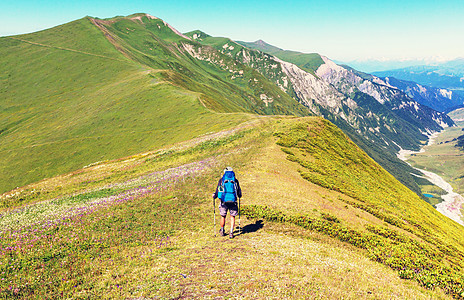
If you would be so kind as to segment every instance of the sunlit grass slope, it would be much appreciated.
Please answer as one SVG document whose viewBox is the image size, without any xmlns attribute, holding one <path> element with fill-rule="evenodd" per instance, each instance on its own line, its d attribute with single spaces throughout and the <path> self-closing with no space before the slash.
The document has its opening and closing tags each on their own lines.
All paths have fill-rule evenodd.
<svg viewBox="0 0 464 300">
<path fill-rule="evenodd" d="M 259 74 L 249 69 L 245 69 L 243 78 L 236 82 L 230 79 L 230 72 L 213 65 L 195 60 L 182 47 L 182 43 L 194 43 L 176 34 L 161 20 L 138 19 L 136 15 L 126 18 L 118 18 L 107 21 L 86 18 L 47 30 L 31 34 L 0 38 L 0 193 L 44 178 L 68 172 L 98 161 L 113 159 L 148 150 L 182 140 L 186 140 L 207 132 L 220 130 L 248 119 L 247 115 L 229 115 L 226 119 L 212 111 L 249 112 L 264 114 L 285 113 L 304 115 L 308 112 L 296 102 Z M 258 97 L 264 91 L 277 100 L 268 106 Z"/>
<path fill-rule="evenodd" d="M 320 119 L 313 119 L 309 122 L 298 122 L 288 123 L 276 130 L 277 142 L 289 160 L 295 164 L 301 177 L 324 189 L 323 202 L 313 201 L 320 196 L 319 188 L 304 192 L 287 187 L 281 197 L 286 198 L 287 204 L 284 208 L 279 202 L 268 201 L 275 193 L 269 192 L 257 196 L 259 205 L 246 208 L 247 215 L 293 224 L 330 235 L 367 251 L 370 258 L 383 263 L 398 271 L 402 278 L 415 279 L 423 285 L 429 287 L 439 286 L 449 293 L 457 297 L 462 297 L 464 277 L 462 259 L 464 255 L 463 239 L 464 233 L 462 226 L 446 218 L 391 176 L 344 136 L 342 132 L 327 121 Z M 277 180 L 267 180 L 271 184 L 277 184 Z M 334 191 L 331 195 L 328 190 Z"/>
<path fill-rule="evenodd" d="M 7 78 L 1 88 L 1 147 L 0 192 L 46 177 L 54 176 L 100 160 L 112 159 L 184 139 L 188 139 L 211 130 L 222 121 L 214 122 L 215 115 L 204 108 L 198 100 L 198 96 L 164 82 L 159 82 L 145 69 L 136 65 L 115 52 L 110 52 L 113 47 L 89 21 L 85 19 L 80 21 L 90 33 L 83 36 L 101 35 L 101 48 L 108 47 L 109 58 L 67 50 L 54 47 L 53 38 L 57 38 L 60 48 L 60 31 L 46 31 L 36 35 L 45 35 L 45 41 L 49 47 L 29 43 L 10 38 L 1 39 L 0 55 L 2 60 L 1 71 Z M 244 118 L 231 116 L 228 122 Z M 26 40 L 35 40 L 27 36 L 20 38 Z M 63 35 L 69 33 L 63 29 Z M 100 54 L 106 51 L 94 51 Z M 189 130 L 182 129 L 189 125 Z M 74 49 L 82 48 L 75 45 Z"/>
<path fill-rule="evenodd" d="M 462 298 L 462 282 L 463 233 L 461 227 L 438 213 L 382 169 L 357 147 L 335 126 L 320 118 L 258 117 L 238 127 L 156 150 L 97 165 L 30 185 L 2 196 L 1 240 L 0 295 L 4 298 L 18 297 L 39 298 L 53 297 L 76 298 L 203 298 L 230 297 L 286 299 L 299 298 L 390 299 L 431 299 Z M 213 209 L 211 195 L 223 168 L 230 165 L 234 167 L 243 189 L 241 225 L 244 233 L 231 240 L 214 235 L 219 227 L 213 228 Z"/>
</svg>

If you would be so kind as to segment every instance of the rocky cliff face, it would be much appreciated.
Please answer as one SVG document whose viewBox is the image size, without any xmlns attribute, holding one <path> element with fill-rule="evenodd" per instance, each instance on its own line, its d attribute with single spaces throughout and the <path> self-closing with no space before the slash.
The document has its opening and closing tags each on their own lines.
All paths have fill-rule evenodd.
<svg viewBox="0 0 464 300">
<path fill-rule="evenodd" d="M 318 106 L 321 106 L 335 113 L 339 113 L 340 109 L 343 105 L 346 97 L 325 81 L 321 80 L 312 74 L 301 69 L 297 66 L 291 63 L 283 61 L 275 57 L 273 59 L 280 65 L 284 73 L 288 77 L 299 100 L 306 106 L 311 109 L 314 113 L 319 114 Z M 341 117 L 345 119 L 345 115 Z"/>
<path fill-rule="evenodd" d="M 357 72 L 335 64 L 326 57 L 322 57 L 325 63 L 318 68 L 316 72 L 317 75 L 331 84 L 348 97 L 357 91 L 374 98 L 377 101 L 388 108 L 398 116 L 415 126 L 424 134 L 429 134 L 432 132 L 438 131 L 445 127 L 452 126 L 454 123 L 447 115 L 434 110 L 414 100 L 402 91 L 393 86 L 387 82 L 375 76 L 364 74 L 362 76 Z"/>
<path fill-rule="evenodd" d="M 426 136 L 454 123 L 445 115 L 420 104 L 408 97 L 402 92 L 375 76 L 360 75 L 355 72 L 334 63 L 327 58 L 323 57 L 324 63 L 317 70 L 315 76 L 293 64 L 274 57 L 274 60 L 280 64 L 283 71 L 290 80 L 298 100 L 315 113 L 327 117 L 336 123 L 340 119 L 347 123 L 359 134 L 368 140 L 380 142 L 384 147 L 395 148 L 397 144 L 404 148 L 413 148 L 420 140 L 424 140 Z"/>
</svg>

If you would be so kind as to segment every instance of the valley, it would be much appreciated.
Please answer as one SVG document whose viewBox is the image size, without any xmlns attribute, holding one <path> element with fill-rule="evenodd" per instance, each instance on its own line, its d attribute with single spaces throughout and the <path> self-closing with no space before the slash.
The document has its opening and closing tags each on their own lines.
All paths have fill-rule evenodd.
<svg viewBox="0 0 464 300">
<path fill-rule="evenodd" d="M 463 111 L 461 109 L 450 113 L 458 126 L 446 129 L 442 132 L 433 136 L 430 143 L 419 152 L 414 152 L 406 154 L 403 158 L 414 167 L 425 171 L 427 179 L 436 185 L 432 185 L 424 181 L 420 183 L 423 193 L 427 194 L 434 197 L 427 197 L 427 201 L 434 205 L 443 213 L 459 223 L 463 224 L 462 215 L 464 211 L 463 205 L 464 201 L 463 195 L 464 191 L 464 181 L 462 177 L 464 170 L 464 154 L 460 148 L 456 147 L 456 139 L 464 134 L 464 122 L 462 122 L 462 117 Z M 446 199 L 444 203 L 441 198 Z"/>
</svg>

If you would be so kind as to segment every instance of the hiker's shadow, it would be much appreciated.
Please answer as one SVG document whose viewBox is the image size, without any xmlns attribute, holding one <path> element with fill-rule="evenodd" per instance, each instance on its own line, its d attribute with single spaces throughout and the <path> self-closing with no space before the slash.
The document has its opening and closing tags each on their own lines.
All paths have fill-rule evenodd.
<svg viewBox="0 0 464 300">
<path fill-rule="evenodd" d="M 262 228 L 263 228 L 264 225 L 262 220 L 258 220 L 253 224 L 249 224 L 247 225 L 242 228 L 242 234 L 250 233 L 255 232 Z"/>
</svg>

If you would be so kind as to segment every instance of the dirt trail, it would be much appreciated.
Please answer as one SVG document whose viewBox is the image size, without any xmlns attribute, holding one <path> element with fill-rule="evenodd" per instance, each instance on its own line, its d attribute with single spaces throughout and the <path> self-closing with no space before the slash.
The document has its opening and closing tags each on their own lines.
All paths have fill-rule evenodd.
<svg viewBox="0 0 464 300">
<path fill-rule="evenodd" d="M 83 54 L 88 55 L 104 58 L 118 61 L 125 62 L 127 62 L 125 60 L 114 58 L 102 55 L 91 53 L 73 49 L 63 47 L 55 46 L 48 45 L 34 42 L 25 40 L 19 38 L 13 37 L 8 37 L 15 40 L 16 40 L 34 45 L 50 48 L 57 49 L 61 50 L 74 52 Z"/>
</svg>

